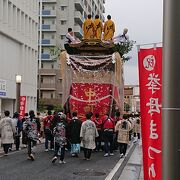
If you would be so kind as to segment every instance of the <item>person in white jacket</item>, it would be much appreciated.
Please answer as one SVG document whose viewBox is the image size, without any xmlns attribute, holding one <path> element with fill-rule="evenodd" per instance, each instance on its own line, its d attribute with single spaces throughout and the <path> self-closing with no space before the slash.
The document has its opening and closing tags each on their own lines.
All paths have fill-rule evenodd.
<svg viewBox="0 0 180 180">
<path fill-rule="evenodd" d="M 95 149 L 96 145 L 95 144 L 95 138 L 99 136 L 96 127 L 95 123 L 92 121 L 91 120 L 91 115 L 92 117 L 91 113 L 87 113 L 86 116 L 86 121 L 83 122 L 81 128 L 80 134 L 81 142 L 81 147 L 83 147 L 84 155 L 84 160 L 90 160 L 92 150 Z"/>
<path fill-rule="evenodd" d="M 4 113 L 5 117 L 0 120 L 0 130 L 1 138 L 1 142 L 3 146 L 4 151 L 4 155 L 6 156 L 8 155 L 8 151 L 11 144 L 14 143 L 14 134 L 16 131 L 15 126 L 13 126 L 12 120 L 13 119 L 8 116 L 10 116 L 10 112 L 9 111 L 5 111 Z"/>
<path fill-rule="evenodd" d="M 124 158 L 122 157 L 126 156 L 127 146 L 129 142 L 129 132 L 131 128 L 131 124 L 130 123 L 127 119 L 127 117 L 125 114 L 123 117 L 123 120 L 117 122 L 117 123 L 115 127 L 115 132 L 119 133 L 118 134 L 117 137 L 117 141 L 119 144 L 120 158 Z"/>
<path fill-rule="evenodd" d="M 129 35 L 127 34 L 128 30 L 127 28 L 124 28 L 123 33 L 118 35 L 114 37 L 113 38 L 113 42 L 116 44 L 120 44 L 124 43 L 129 42 Z"/>
</svg>

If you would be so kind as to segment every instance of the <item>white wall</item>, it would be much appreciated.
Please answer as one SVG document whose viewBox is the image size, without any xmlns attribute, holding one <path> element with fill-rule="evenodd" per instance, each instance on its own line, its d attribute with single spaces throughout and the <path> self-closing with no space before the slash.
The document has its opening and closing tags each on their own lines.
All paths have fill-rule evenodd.
<svg viewBox="0 0 180 180">
<path fill-rule="evenodd" d="M 2 114 L 4 110 L 10 110 L 12 114 L 15 110 L 16 88 L 16 84 L 15 77 L 17 74 L 22 75 L 21 91 L 21 95 L 27 96 L 27 107 L 26 111 L 32 109 L 36 110 L 37 81 L 37 61 L 38 39 L 38 0 L 0 0 L 0 79 L 5 80 L 6 82 L 6 88 L 7 92 L 6 97 L 0 97 L 1 101 L 1 110 Z"/>
</svg>

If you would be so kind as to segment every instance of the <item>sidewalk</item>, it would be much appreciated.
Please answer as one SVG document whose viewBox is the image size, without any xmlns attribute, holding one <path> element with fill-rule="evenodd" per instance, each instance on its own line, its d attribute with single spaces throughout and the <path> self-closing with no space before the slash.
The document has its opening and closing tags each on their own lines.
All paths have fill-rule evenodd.
<svg viewBox="0 0 180 180">
<path fill-rule="evenodd" d="M 143 167 L 144 166 L 141 166 L 141 170 L 139 180 L 144 180 Z"/>
<path fill-rule="evenodd" d="M 122 173 L 118 180 L 143 180 L 143 176 L 142 159 L 142 146 L 141 142 L 138 144 L 137 144 L 131 156 L 122 172 Z"/>
</svg>

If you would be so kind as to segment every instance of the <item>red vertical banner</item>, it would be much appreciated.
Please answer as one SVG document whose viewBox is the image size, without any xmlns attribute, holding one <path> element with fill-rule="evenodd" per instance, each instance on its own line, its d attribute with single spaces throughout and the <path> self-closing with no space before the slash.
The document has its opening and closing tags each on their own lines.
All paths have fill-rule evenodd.
<svg viewBox="0 0 180 180">
<path fill-rule="evenodd" d="M 20 96 L 20 119 L 22 119 L 24 117 L 26 109 L 26 96 Z"/>
<path fill-rule="evenodd" d="M 156 48 L 146 49 L 140 49 L 138 54 L 139 66 L 139 73 L 140 95 L 141 116 L 142 130 L 142 138 L 143 152 L 144 174 L 144 180 L 162 180 L 162 50 L 161 46 Z"/>
</svg>

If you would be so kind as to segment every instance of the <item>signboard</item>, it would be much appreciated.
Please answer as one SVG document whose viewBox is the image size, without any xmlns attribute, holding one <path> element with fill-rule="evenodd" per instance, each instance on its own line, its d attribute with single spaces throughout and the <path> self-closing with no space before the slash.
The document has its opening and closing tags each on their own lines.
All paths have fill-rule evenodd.
<svg viewBox="0 0 180 180">
<path fill-rule="evenodd" d="M 22 119 L 24 117 L 26 109 L 26 96 L 20 96 L 20 119 Z"/>
<path fill-rule="evenodd" d="M 140 49 L 138 54 L 139 66 L 139 72 L 140 94 L 140 102 L 142 125 L 142 135 L 143 151 L 144 173 L 144 180 L 162 180 L 162 122 L 162 50 L 161 46 L 156 48 L 144 49 Z"/>
<path fill-rule="evenodd" d="M 0 80 L 0 97 L 5 97 L 6 95 L 6 90 L 7 92 L 6 87 L 6 81 L 1 79 Z"/>
</svg>

